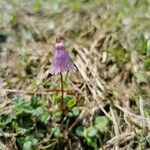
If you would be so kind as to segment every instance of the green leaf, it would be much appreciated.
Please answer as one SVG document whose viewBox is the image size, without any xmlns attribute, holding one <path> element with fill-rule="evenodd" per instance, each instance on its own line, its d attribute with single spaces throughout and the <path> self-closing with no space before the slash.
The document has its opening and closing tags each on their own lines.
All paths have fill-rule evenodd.
<svg viewBox="0 0 150 150">
<path fill-rule="evenodd" d="M 108 124 L 108 120 L 107 117 L 103 116 L 99 116 L 97 117 L 96 118 L 94 124 L 95 124 L 95 128 L 96 128 L 101 131 L 102 131 L 106 128 Z"/>
<path fill-rule="evenodd" d="M 70 117 L 74 117 L 73 113 L 72 112 L 68 112 L 68 116 Z"/>
<path fill-rule="evenodd" d="M 48 124 L 49 120 L 50 120 L 50 116 L 47 114 L 44 115 L 44 113 L 41 117 L 40 121 L 41 119 L 41 122 L 45 123 L 43 124 Z"/>
<path fill-rule="evenodd" d="M 145 83 L 147 83 L 147 80 L 145 76 L 143 76 L 145 75 L 139 72 L 135 72 L 134 75 L 138 84 Z"/>
<path fill-rule="evenodd" d="M 23 150 L 32 150 L 32 142 L 30 141 L 26 141 L 23 145 Z"/>
<path fill-rule="evenodd" d="M 30 140 L 32 144 L 32 146 L 36 145 L 38 143 L 38 139 L 32 137 Z"/>
<path fill-rule="evenodd" d="M 23 150 L 33 150 L 33 146 L 37 144 L 38 142 L 39 141 L 35 138 L 31 136 L 29 137 L 27 136 L 26 138 L 21 140 L 21 141 L 24 140 L 22 141 L 26 140 L 25 141 L 23 145 Z"/>
<path fill-rule="evenodd" d="M 60 103 L 62 99 L 62 97 L 57 95 L 58 96 L 53 96 L 53 98 L 55 102 L 56 103 Z"/>
<path fill-rule="evenodd" d="M 52 128 L 52 133 L 53 133 L 55 137 L 59 137 L 60 135 L 60 128 L 58 127 L 54 127 L 56 128 Z"/>
<path fill-rule="evenodd" d="M 77 135 L 77 136 L 82 137 L 84 137 L 84 127 L 80 126 L 78 127 L 77 127 L 75 131 Z"/>
<path fill-rule="evenodd" d="M 33 111 L 33 116 L 34 116 L 39 120 L 45 124 L 47 124 L 50 119 L 50 116 L 46 110 L 41 106 L 39 107 Z"/>
<path fill-rule="evenodd" d="M 40 97 L 33 96 L 31 99 L 31 105 L 34 109 L 42 105 L 42 101 Z"/>
<path fill-rule="evenodd" d="M 16 96 L 13 98 L 13 111 L 15 114 L 16 115 L 24 116 L 25 115 L 31 114 L 33 109 L 30 105 L 30 102 L 29 101 L 25 101 L 22 97 Z"/>
<path fill-rule="evenodd" d="M 8 124 L 13 122 L 13 120 L 16 120 L 16 116 L 12 115 L 8 116 L 9 115 L 1 115 L 0 118 L 0 128 L 2 124 L 3 128 L 4 127 Z"/>
<path fill-rule="evenodd" d="M 74 116 L 75 117 L 79 116 L 80 112 L 80 111 L 78 107 L 74 107 L 72 110 L 72 112 Z"/>
<path fill-rule="evenodd" d="M 27 129 L 19 127 L 16 127 L 16 131 L 17 135 L 24 135 L 27 131 Z"/>
<path fill-rule="evenodd" d="M 15 107 L 13 110 L 16 116 L 17 115 L 24 115 L 31 114 L 32 113 L 32 109 L 31 111 L 30 107 L 22 106 L 20 107 Z"/>
<path fill-rule="evenodd" d="M 89 137 L 96 137 L 98 133 L 97 129 L 94 127 L 90 127 L 87 129 L 87 133 Z"/>
<path fill-rule="evenodd" d="M 62 111 L 59 109 L 57 109 L 53 111 L 53 118 L 57 117 L 61 117 Z"/>
<path fill-rule="evenodd" d="M 144 67 L 149 70 L 150 70 L 150 58 L 148 58 L 144 60 Z"/>
<path fill-rule="evenodd" d="M 73 106 L 77 105 L 76 104 L 76 100 L 74 99 L 72 99 L 68 101 L 67 106 L 70 110 Z"/>
<path fill-rule="evenodd" d="M 68 114 L 69 117 L 75 117 L 79 116 L 80 112 L 79 108 L 77 107 L 76 107 L 72 108 L 72 109 Z"/>
</svg>

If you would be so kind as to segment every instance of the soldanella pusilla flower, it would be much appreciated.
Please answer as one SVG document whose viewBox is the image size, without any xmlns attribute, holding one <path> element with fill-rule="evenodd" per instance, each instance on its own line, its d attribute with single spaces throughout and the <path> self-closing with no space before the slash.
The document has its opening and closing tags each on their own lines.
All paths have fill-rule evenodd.
<svg viewBox="0 0 150 150">
<path fill-rule="evenodd" d="M 55 75 L 60 74 L 61 80 L 61 90 L 62 94 L 61 109 L 64 110 L 65 108 L 64 109 L 65 105 L 64 107 L 64 102 L 63 98 L 64 100 L 63 91 L 64 93 L 63 88 L 63 77 L 62 73 L 65 72 L 67 72 L 75 70 L 75 67 L 72 61 L 61 40 L 61 36 L 59 35 L 57 35 L 56 40 L 56 41 L 53 57 L 52 61 L 52 65 L 49 71 L 50 74 Z"/>
<path fill-rule="evenodd" d="M 70 58 L 68 53 L 65 48 L 62 42 L 61 41 L 61 37 L 58 36 L 56 39 L 56 42 L 54 52 L 52 64 L 52 67 L 50 69 L 50 73 L 55 75 L 58 74 L 62 73 L 62 72 L 75 70 L 75 67 Z"/>
</svg>

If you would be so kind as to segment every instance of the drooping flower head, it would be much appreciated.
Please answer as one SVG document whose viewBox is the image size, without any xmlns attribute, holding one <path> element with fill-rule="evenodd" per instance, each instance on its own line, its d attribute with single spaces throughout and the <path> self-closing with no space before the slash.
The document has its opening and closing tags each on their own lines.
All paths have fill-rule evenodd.
<svg viewBox="0 0 150 150">
<path fill-rule="evenodd" d="M 57 35 L 56 42 L 54 52 L 52 66 L 50 69 L 50 73 L 55 75 L 66 71 L 70 71 L 75 70 L 75 67 L 70 58 L 68 53 L 64 47 L 63 43 L 61 42 L 61 38 L 58 36 Z"/>
</svg>

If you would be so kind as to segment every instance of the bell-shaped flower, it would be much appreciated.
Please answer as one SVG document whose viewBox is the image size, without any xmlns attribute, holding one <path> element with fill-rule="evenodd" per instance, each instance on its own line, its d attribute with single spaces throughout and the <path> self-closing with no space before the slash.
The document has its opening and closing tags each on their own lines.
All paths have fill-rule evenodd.
<svg viewBox="0 0 150 150">
<path fill-rule="evenodd" d="M 52 66 L 50 69 L 50 73 L 55 75 L 66 71 L 71 71 L 75 70 L 75 67 L 70 58 L 68 53 L 64 47 L 63 43 L 59 40 L 57 40 L 55 46 L 54 53 L 53 57 Z"/>
</svg>

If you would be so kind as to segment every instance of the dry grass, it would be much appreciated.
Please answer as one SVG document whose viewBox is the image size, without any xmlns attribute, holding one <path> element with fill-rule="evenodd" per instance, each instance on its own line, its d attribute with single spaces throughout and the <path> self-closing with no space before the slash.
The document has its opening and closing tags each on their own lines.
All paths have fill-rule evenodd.
<svg viewBox="0 0 150 150">
<path fill-rule="evenodd" d="M 55 42 L 55 34 L 59 32 L 63 35 L 65 44 L 70 53 L 77 68 L 77 71 L 70 74 L 70 86 L 66 92 L 77 97 L 79 102 L 81 111 L 80 115 L 65 133 L 67 137 L 74 127 L 81 121 L 86 120 L 88 125 L 97 113 L 103 114 L 109 118 L 111 122 L 110 131 L 110 139 L 105 143 L 103 143 L 103 149 L 121 150 L 142 149 L 148 149 L 146 142 L 149 138 L 150 134 L 150 116 L 149 112 L 150 104 L 150 90 L 149 78 L 150 72 L 144 68 L 143 61 L 148 58 L 148 52 L 141 54 L 134 45 L 133 41 L 144 33 L 150 35 L 150 25 L 147 19 L 150 19 L 149 12 L 150 6 L 149 1 L 133 3 L 128 2 L 126 3 L 114 1 L 103 1 L 97 4 L 84 5 L 81 10 L 69 9 L 69 3 L 64 5 L 61 9 L 56 11 L 56 13 L 52 13 L 50 8 L 46 7 L 48 2 L 43 3 L 43 7 L 42 11 L 36 12 L 29 8 L 24 8 L 25 4 L 15 2 L 16 7 L 11 9 L 16 11 L 19 18 L 14 25 L 11 21 L 1 25 L 2 33 L 8 35 L 7 40 L 2 44 L 0 53 L 1 57 L 0 87 L 1 93 L 0 108 L 4 110 L 2 113 L 11 113 L 10 98 L 12 93 L 21 93 L 22 96 L 30 98 L 32 94 L 39 94 L 43 95 L 48 94 L 54 89 L 58 89 L 59 85 L 59 81 L 57 77 L 47 76 L 47 71 L 50 66 L 52 49 Z M 142 80 L 139 84 L 135 77 L 134 73 L 143 73 L 147 78 L 146 83 Z M 11 2 L 3 1 L 2 4 L 12 7 Z M 1 149 L 8 149 L 1 141 L 0 143 Z M 139 24 L 140 21 L 144 22 Z"/>
</svg>

